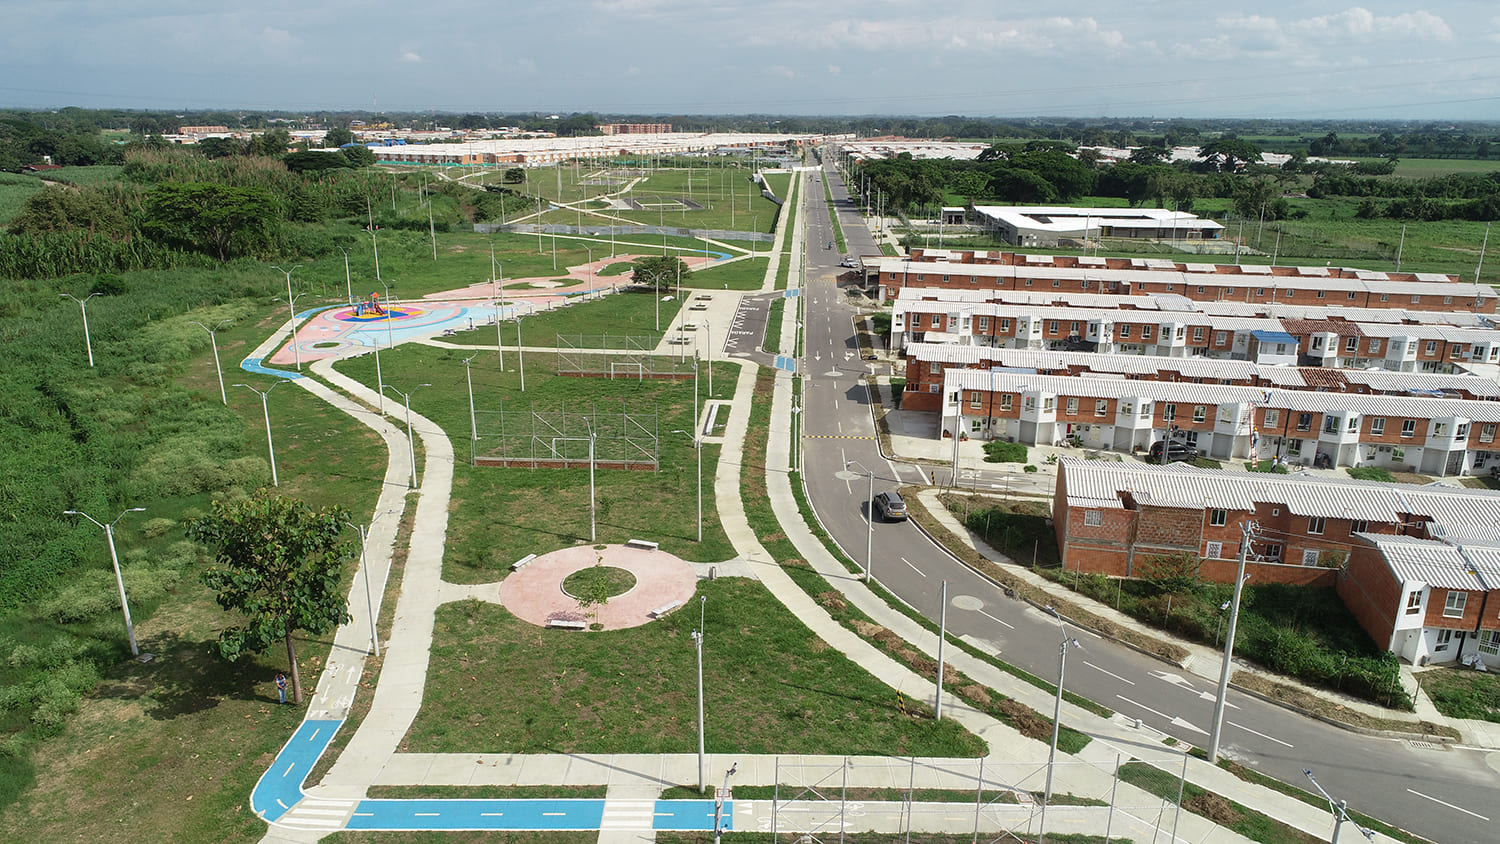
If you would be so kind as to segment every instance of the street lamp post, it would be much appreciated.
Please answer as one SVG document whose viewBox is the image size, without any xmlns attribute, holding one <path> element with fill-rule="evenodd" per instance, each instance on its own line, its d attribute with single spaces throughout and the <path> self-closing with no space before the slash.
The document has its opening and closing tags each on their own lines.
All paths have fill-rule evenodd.
<svg viewBox="0 0 1500 844">
<path fill-rule="evenodd" d="M 495 316 L 497 332 L 496 342 L 497 346 L 497 355 L 501 371 L 504 372 L 503 346 L 501 330 L 502 300 L 498 291 L 497 281 L 492 272 L 492 291 L 496 312 Z"/>
<path fill-rule="evenodd" d="M 692 438 L 697 455 L 697 541 L 701 543 L 703 535 L 703 501 L 702 478 L 702 444 L 697 434 L 698 430 L 695 422 L 695 429 L 691 432 L 679 429 L 674 430 L 673 433 L 683 434 Z"/>
<path fill-rule="evenodd" d="M 140 654 L 133 627 L 114 540 L 114 525 L 128 513 L 145 511 L 138 507 L 125 510 L 112 522 L 105 524 L 80 511 L 72 510 L 63 511 L 68 515 L 77 515 L 89 520 L 104 531 L 110 551 L 113 570 L 116 578 L 119 597 L 121 602 L 130 650 L 133 657 L 138 657 Z"/>
<path fill-rule="evenodd" d="M 91 340 L 88 326 L 86 308 L 86 302 L 95 296 L 102 294 L 95 292 L 81 299 L 66 293 L 59 294 L 62 296 L 71 299 L 79 304 L 81 310 L 89 364 L 91 368 L 95 365 L 92 354 Z"/>
<path fill-rule="evenodd" d="M 262 391 L 248 384 L 238 383 L 234 386 L 246 387 L 261 396 L 266 430 L 268 441 L 268 452 L 273 482 L 273 486 L 280 486 L 276 467 L 267 400 L 269 393 L 282 381 L 277 381 L 265 390 Z"/>
<path fill-rule="evenodd" d="M 296 318 L 294 307 L 294 299 L 291 284 L 291 273 L 303 265 L 295 265 L 290 269 L 284 269 L 275 265 L 271 265 L 272 268 L 284 273 L 286 277 L 287 293 L 287 301 L 289 308 L 289 342 L 293 347 L 297 370 L 300 371 L 300 356 L 297 352 L 295 342 Z"/>
<path fill-rule="evenodd" d="M 1066 655 L 1069 647 L 1081 648 L 1077 639 L 1068 636 L 1062 620 L 1055 608 L 1048 605 L 1047 609 L 1057 619 L 1063 638 L 1059 645 L 1059 667 L 1052 729 L 1043 799 L 1039 824 L 1038 844 L 1045 844 L 1045 825 L 1047 808 L 1052 795 L 1053 777 L 1060 725 L 1060 710 L 1063 696 Z"/>
<path fill-rule="evenodd" d="M 592 428 L 589 417 L 582 417 L 588 431 L 589 449 L 590 508 L 590 542 L 596 542 L 596 488 L 595 483 L 596 435 Z"/>
<path fill-rule="evenodd" d="M 227 398 L 215 339 L 215 332 L 220 328 L 234 321 L 233 319 L 225 319 L 212 328 L 200 322 L 192 321 L 192 324 L 204 329 L 209 335 L 215 363 L 217 376 L 221 394 L 221 402 L 227 407 Z"/>
<path fill-rule="evenodd" d="M 1232 666 L 1233 650 L 1243 585 L 1248 578 L 1245 571 L 1252 537 L 1250 524 L 1241 524 L 1242 539 L 1226 634 L 1224 651 L 1207 756 L 1211 764 L 1217 764 L 1228 685 Z"/>
<path fill-rule="evenodd" d="M 366 229 L 372 235 L 372 249 L 374 258 L 375 274 L 377 280 L 381 279 L 378 257 L 378 245 L 376 235 L 376 231 L 372 226 Z"/>
<path fill-rule="evenodd" d="M 729 791 L 728 784 L 729 780 L 737 771 L 737 762 L 734 762 L 726 772 L 724 779 L 724 786 L 716 796 L 715 803 L 714 844 L 721 844 L 721 837 L 724 827 L 721 821 L 724 799 Z"/>
<path fill-rule="evenodd" d="M 520 389 L 524 394 L 525 390 L 524 361 L 524 350 L 522 346 L 521 335 L 521 328 L 522 314 L 518 311 L 513 311 L 514 318 L 516 323 L 517 337 L 517 352 L 520 380 Z M 531 307 L 529 300 L 528 307 Z"/>
<path fill-rule="evenodd" d="M 415 489 L 418 485 L 418 475 L 415 457 L 415 445 L 410 408 L 410 397 L 418 389 L 432 385 L 429 383 L 422 383 L 414 387 L 408 392 L 404 392 L 390 385 L 385 386 L 402 397 L 404 403 L 409 445 L 410 471 L 410 488 Z"/>
<path fill-rule="evenodd" d="M 477 454 L 477 427 L 472 387 L 471 362 L 479 354 L 477 353 L 463 360 L 465 366 L 471 428 L 471 465 L 476 462 Z"/>
<path fill-rule="evenodd" d="M 864 581 L 869 582 L 872 578 L 871 570 L 872 554 L 874 497 L 873 499 L 873 472 L 857 461 L 848 461 L 845 465 L 845 469 L 856 466 L 867 475 L 868 483 L 867 512 L 867 545 L 865 559 Z"/>
<path fill-rule="evenodd" d="M 367 546 L 367 528 L 363 525 L 359 525 L 345 521 L 346 525 L 357 530 L 360 537 L 360 558 L 367 601 L 367 607 L 370 630 L 371 653 L 378 658 L 380 654 L 376 621 L 376 615 L 370 583 L 370 576 L 366 550 Z"/>
<path fill-rule="evenodd" d="M 344 260 L 346 272 L 346 294 L 348 298 L 348 302 L 352 304 L 354 300 L 352 292 L 352 278 L 350 273 L 349 258 L 348 252 L 343 247 L 339 247 L 344 256 Z"/>
<path fill-rule="evenodd" d="M 690 633 L 695 645 L 697 660 L 698 722 L 698 787 L 701 795 L 706 789 L 705 772 L 705 730 L 704 707 L 703 662 L 703 646 L 706 606 L 706 596 L 700 595 L 700 627 Z"/>
<path fill-rule="evenodd" d="M 1319 792 L 1328 802 L 1330 812 L 1334 815 L 1335 823 L 1330 842 L 1337 844 L 1342 825 L 1346 822 L 1353 822 L 1347 812 L 1347 800 L 1334 800 L 1315 779 L 1310 769 L 1304 769 L 1304 774 Z M 1355 828 L 1368 840 L 1374 841 L 1375 836 L 1374 831 L 1361 826 L 1355 821 Z"/>
</svg>

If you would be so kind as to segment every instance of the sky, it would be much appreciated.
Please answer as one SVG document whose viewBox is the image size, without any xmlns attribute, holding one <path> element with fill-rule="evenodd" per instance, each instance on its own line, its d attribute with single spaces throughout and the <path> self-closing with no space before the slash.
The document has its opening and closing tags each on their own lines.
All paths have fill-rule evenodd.
<svg viewBox="0 0 1500 844">
<path fill-rule="evenodd" d="M 1187 0 L 1031 0 L 555 0 L 464 2 L 449 0 L 248 0 L 0 0 L 0 106 L 274 110 L 365 109 L 464 112 L 912 115 L 1500 120 L 1500 4 L 1489 0 L 1428 0 L 1424 3 L 1265 0 L 1244 6 Z"/>
</svg>

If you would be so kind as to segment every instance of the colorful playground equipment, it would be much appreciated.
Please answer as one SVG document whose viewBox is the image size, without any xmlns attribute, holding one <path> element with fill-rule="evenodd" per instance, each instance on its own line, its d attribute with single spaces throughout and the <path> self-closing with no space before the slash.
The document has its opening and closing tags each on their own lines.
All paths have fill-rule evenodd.
<svg viewBox="0 0 1500 844">
<path fill-rule="evenodd" d="M 387 312 L 381 307 L 379 293 L 375 292 L 371 292 L 368 297 L 355 303 L 355 317 L 362 317 L 367 310 L 376 315 L 385 316 Z"/>
</svg>

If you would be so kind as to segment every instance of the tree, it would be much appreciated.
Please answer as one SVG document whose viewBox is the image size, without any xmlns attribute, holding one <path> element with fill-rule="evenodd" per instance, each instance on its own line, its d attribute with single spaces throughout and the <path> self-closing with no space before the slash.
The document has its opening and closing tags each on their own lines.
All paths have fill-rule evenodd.
<svg viewBox="0 0 1500 844">
<path fill-rule="evenodd" d="M 1200 148 L 1199 157 L 1220 172 L 1237 170 L 1240 165 L 1261 161 L 1261 149 L 1252 142 L 1231 136 L 1226 136 L 1207 143 Z"/>
<path fill-rule="evenodd" d="M 353 133 L 346 128 L 336 127 L 326 131 L 323 143 L 324 147 L 341 147 L 349 143 L 353 143 L 355 139 Z"/>
<path fill-rule="evenodd" d="M 308 150 L 287 154 L 282 160 L 288 170 L 298 173 L 348 168 L 351 162 L 339 151 L 321 151 Z"/>
<path fill-rule="evenodd" d="M 340 590 L 341 563 L 352 555 L 352 544 L 342 539 L 342 529 L 351 514 L 340 506 L 315 511 L 299 500 L 279 497 L 262 490 L 250 499 L 229 503 L 215 500 L 212 514 L 188 521 L 187 537 L 212 548 L 216 562 L 200 576 L 203 583 L 217 593 L 216 601 L 223 609 L 241 612 L 247 617 L 247 624 L 221 631 L 218 650 L 224 659 L 234 662 L 246 653 L 264 653 L 279 641 L 285 643 L 295 703 L 301 704 L 303 697 L 293 636 L 298 630 L 321 636 L 350 620 L 346 598 Z"/>
<path fill-rule="evenodd" d="M 666 289 L 678 283 L 679 278 L 684 281 L 690 278 L 691 272 L 679 257 L 654 256 L 640 259 L 633 263 L 633 278 L 635 284 L 652 287 L 657 290 Z"/>
<path fill-rule="evenodd" d="M 1144 165 L 1154 165 L 1162 162 L 1171 154 L 1169 149 L 1159 144 L 1137 147 L 1130 153 L 1129 160 L 1134 163 Z"/>
<path fill-rule="evenodd" d="M 526 172 L 524 168 L 518 167 L 513 167 L 505 170 L 502 177 L 503 184 L 517 184 L 525 182 L 526 176 Z"/>
<path fill-rule="evenodd" d="M 146 215 L 142 228 L 152 238 L 167 245 L 191 251 L 208 251 L 223 261 L 264 248 L 271 243 L 278 218 L 277 205 L 269 192 L 262 188 L 233 186 L 199 182 L 160 184 L 147 195 Z"/>
<path fill-rule="evenodd" d="M 371 166 L 378 162 L 378 157 L 374 151 L 362 145 L 343 148 L 342 153 L 351 167 L 360 168 Z"/>
</svg>

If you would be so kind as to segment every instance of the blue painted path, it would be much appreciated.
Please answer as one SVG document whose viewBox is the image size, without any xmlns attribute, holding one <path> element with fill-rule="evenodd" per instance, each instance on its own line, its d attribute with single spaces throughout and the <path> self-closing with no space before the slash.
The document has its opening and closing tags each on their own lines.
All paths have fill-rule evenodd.
<svg viewBox="0 0 1500 844">
<path fill-rule="evenodd" d="M 315 763 L 331 741 L 343 722 L 339 720 L 305 720 L 286 743 L 273 763 L 256 784 L 251 796 L 251 810 L 268 821 L 276 821 L 303 798 L 302 784 Z"/>
<path fill-rule="evenodd" d="M 373 799 L 360 801 L 347 825 L 348 829 L 371 830 L 597 830 L 601 828 L 606 800 L 599 799 L 474 799 L 421 799 L 411 800 Z M 714 800 L 658 800 L 653 811 L 653 829 L 712 831 L 714 822 Z M 732 801 L 725 801 L 721 822 L 728 830 L 733 806 Z"/>
<path fill-rule="evenodd" d="M 796 369 L 796 361 L 794 357 L 782 355 L 776 356 L 775 368 L 795 373 Z"/>
<path fill-rule="evenodd" d="M 794 288 L 783 291 L 783 298 L 792 298 L 800 296 L 800 288 Z"/>
</svg>

